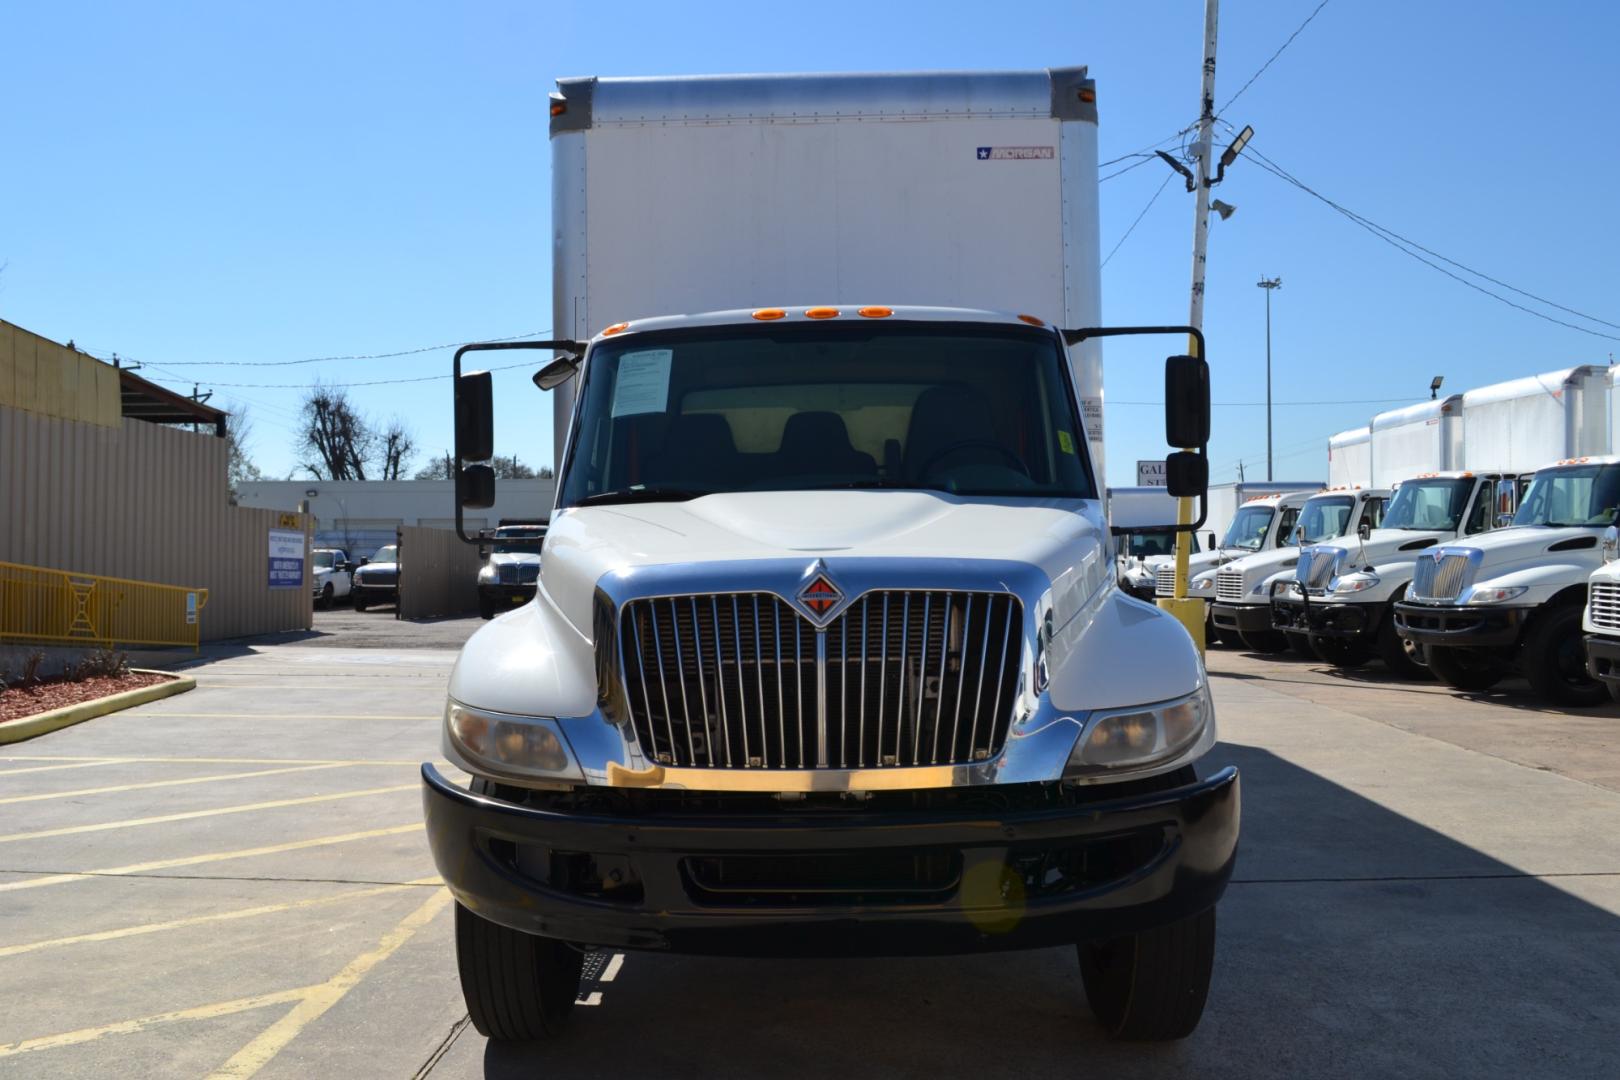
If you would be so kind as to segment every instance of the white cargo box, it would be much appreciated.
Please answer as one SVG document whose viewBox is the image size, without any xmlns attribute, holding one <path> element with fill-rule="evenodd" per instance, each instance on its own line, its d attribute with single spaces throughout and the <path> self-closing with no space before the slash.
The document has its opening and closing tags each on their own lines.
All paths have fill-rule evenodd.
<svg viewBox="0 0 1620 1080">
<path fill-rule="evenodd" d="M 1378 414 L 1371 422 L 1372 487 L 1389 487 L 1421 473 L 1464 469 L 1464 431 L 1461 419 L 1462 395 L 1451 395 L 1446 398 L 1428 401 Z"/>
<path fill-rule="evenodd" d="M 1540 374 L 1467 391 L 1461 396 L 1466 458 L 1460 465 L 1476 472 L 1526 473 L 1561 459 L 1609 452 L 1609 404 L 1610 383 L 1607 366 L 1587 365 Z"/>
<path fill-rule="evenodd" d="M 551 107 L 554 334 L 583 341 L 609 325 L 635 318 L 786 305 L 918 305 L 987 309 L 1029 314 L 1062 327 L 1100 326 L 1096 104 L 1093 82 L 1079 67 L 1034 71 L 563 79 Z M 1101 345 L 1093 339 L 1070 350 L 1076 384 L 1100 479 L 1102 475 Z M 555 392 L 557 461 L 577 384 Z"/>
<path fill-rule="evenodd" d="M 1329 463 L 1328 486 L 1334 487 L 1353 486 L 1371 487 L 1373 480 L 1372 441 L 1371 430 L 1369 425 L 1331 435 L 1328 444 L 1328 459 Z"/>
</svg>

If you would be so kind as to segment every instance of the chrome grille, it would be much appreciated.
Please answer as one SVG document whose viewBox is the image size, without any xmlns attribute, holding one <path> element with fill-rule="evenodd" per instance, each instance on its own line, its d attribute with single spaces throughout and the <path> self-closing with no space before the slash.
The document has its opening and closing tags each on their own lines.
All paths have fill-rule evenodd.
<svg viewBox="0 0 1620 1080">
<path fill-rule="evenodd" d="M 1173 561 L 1161 565 L 1157 568 L 1155 576 L 1155 595 L 1167 597 L 1174 595 L 1175 566 Z"/>
<path fill-rule="evenodd" d="M 776 594 L 762 592 L 632 600 L 624 605 L 619 620 L 623 689 L 633 729 L 647 759 L 676 767 L 790 769 L 912 766 L 967 763 L 995 758 L 1005 743 L 1018 676 L 1021 605 L 1005 592 L 871 591 L 857 599 L 823 631 Z"/>
<path fill-rule="evenodd" d="M 1605 582 L 1595 582 L 1590 585 L 1589 596 L 1589 612 L 1592 625 L 1608 629 L 1620 630 L 1620 584 Z"/>
<path fill-rule="evenodd" d="M 1416 560 L 1413 582 L 1408 593 L 1413 600 L 1449 600 L 1457 598 L 1468 583 L 1470 560 L 1466 554 L 1450 552 L 1441 549 L 1432 553 L 1425 553 Z"/>
<path fill-rule="evenodd" d="M 503 563 L 498 566 L 498 581 L 503 584 L 533 584 L 537 582 L 539 568 L 538 564 L 528 563 Z"/>
<path fill-rule="evenodd" d="M 1223 568 L 1216 574 L 1216 596 L 1218 600 L 1229 601 L 1240 601 L 1244 594 L 1244 576 L 1241 570 Z"/>
<path fill-rule="evenodd" d="M 1296 580 L 1312 593 L 1324 592 L 1337 572 L 1343 552 L 1338 549 L 1316 549 L 1307 549 L 1301 553 L 1296 569 Z"/>
</svg>

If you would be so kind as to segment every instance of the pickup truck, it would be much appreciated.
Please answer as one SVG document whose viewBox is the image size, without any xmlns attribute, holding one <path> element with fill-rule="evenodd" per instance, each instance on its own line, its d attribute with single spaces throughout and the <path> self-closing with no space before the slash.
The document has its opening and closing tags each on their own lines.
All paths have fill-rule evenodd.
<svg viewBox="0 0 1620 1080">
<path fill-rule="evenodd" d="M 349 560 L 347 552 L 342 549 L 318 548 L 312 551 L 312 575 L 314 600 L 317 605 L 324 608 L 331 608 L 336 600 L 349 597 L 351 590 L 351 575 L 354 568 Z"/>
</svg>

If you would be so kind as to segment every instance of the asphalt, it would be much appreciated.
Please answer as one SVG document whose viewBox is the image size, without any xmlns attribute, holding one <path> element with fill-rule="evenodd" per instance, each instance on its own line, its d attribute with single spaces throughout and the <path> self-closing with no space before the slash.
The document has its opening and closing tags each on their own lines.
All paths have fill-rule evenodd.
<svg viewBox="0 0 1620 1080">
<path fill-rule="evenodd" d="M 1084 1074 L 1115 1077 L 1615 1077 L 1620 1063 L 1620 709 L 1570 713 L 1538 709 L 1521 687 L 1470 699 L 1431 684 L 1392 683 L 1374 666 L 1348 676 L 1296 660 L 1214 651 L 1209 659 L 1224 741 L 1207 761 L 1244 770 L 1244 839 L 1236 878 L 1221 905 L 1216 979 L 1202 1026 L 1179 1045 L 1111 1045 L 1088 1015 L 1071 950 L 920 960 L 712 960 L 640 954 L 604 958 L 565 1037 L 548 1046 L 492 1047 L 467 1025 L 456 979 L 449 910 L 422 837 L 417 763 L 438 758 L 438 716 L 453 654 L 479 620 L 403 624 L 387 609 L 357 613 L 319 612 L 312 634 L 208 649 L 191 667 L 198 690 L 6 748 L 0 759 L 0 1021 L 0 1076 L 442 1077 L 803 1075 L 891 1076 Z"/>
</svg>

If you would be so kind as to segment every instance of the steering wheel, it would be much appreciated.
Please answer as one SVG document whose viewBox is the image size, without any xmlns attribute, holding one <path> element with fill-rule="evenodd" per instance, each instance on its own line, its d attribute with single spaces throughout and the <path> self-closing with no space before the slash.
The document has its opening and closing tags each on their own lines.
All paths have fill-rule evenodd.
<svg viewBox="0 0 1620 1080">
<path fill-rule="evenodd" d="M 1020 457 L 1004 446 L 994 441 L 983 439 L 966 439 L 949 444 L 936 452 L 923 462 L 916 473 L 918 477 L 927 476 L 935 465 L 945 458 L 961 450 L 972 448 L 988 449 L 1000 455 L 1018 471 L 1027 477 L 1028 470 Z"/>
</svg>

